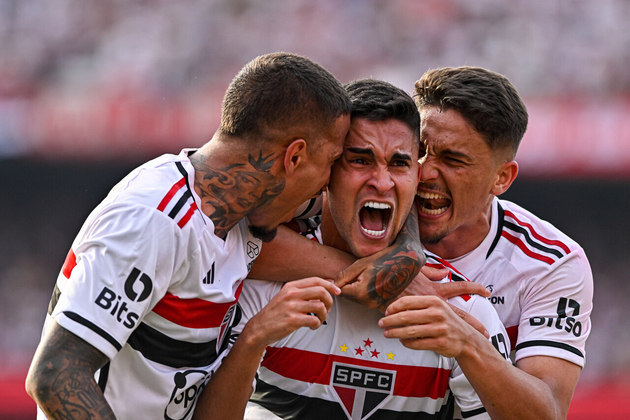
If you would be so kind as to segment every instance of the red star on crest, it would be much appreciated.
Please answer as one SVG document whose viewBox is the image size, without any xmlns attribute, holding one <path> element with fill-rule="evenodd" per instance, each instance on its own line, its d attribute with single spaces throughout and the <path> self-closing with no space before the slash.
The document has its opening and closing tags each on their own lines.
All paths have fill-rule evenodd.
<svg viewBox="0 0 630 420">
<path fill-rule="evenodd" d="M 364 350 L 362 348 L 358 347 L 359 348 L 355 348 L 355 350 L 356 354 L 361 355 L 362 355 Z"/>
<path fill-rule="evenodd" d="M 370 347 L 373 342 L 368 338 L 367 340 L 362 340 L 364 341 L 364 345 L 367 347 Z"/>
<path fill-rule="evenodd" d="M 370 352 L 372 357 L 378 358 L 378 355 L 381 353 L 376 350 L 374 350 Z"/>
</svg>

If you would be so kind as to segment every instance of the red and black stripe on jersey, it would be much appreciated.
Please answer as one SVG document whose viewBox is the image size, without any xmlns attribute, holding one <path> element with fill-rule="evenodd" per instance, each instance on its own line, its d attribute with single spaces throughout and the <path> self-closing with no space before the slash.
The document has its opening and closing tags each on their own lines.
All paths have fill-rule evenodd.
<svg viewBox="0 0 630 420">
<path fill-rule="evenodd" d="M 521 220 L 512 212 L 504 210 L 500 204 L 498 204 L 499 227 L 492 244 L 486 256 L 488 258 L 501 238 L 506 239 L 520 249 L 523 253 L 532 258 L 550 265 L 551 265 L 571 252 L 567 245 L 558 240 L 546 238 L 537 232 L 534 226 Z"/>
<path fill-rule="evenodd" d="M 180 162 L 175 162 L 176 166 L 183 177 L 174 184 L 163 198 L 157 207 L 159 211 L 164 212 L 166 208 L 177 194 L 180 193 L 179 199 L 177 201 L 171 208 L 167 215 L 172 219 L 177 221 L 177 225 L 182 228 L 187 224 L 198 207 L 193 198 L 191 189 L 188 180 L 188 174 Z M 187 203 L 188 205 L 183 215 L 178 218 L 182 210 Z"/>
<path fill-rule="evenodd" d="M 470 281 L 469 279 L 456 269 L 447 261 L 441 258 L 436 255 L 429 252 L 425 251 L 426 261 L 425 265 L 429 267 L 440 269 L 448 269 L 449 273 L 447 278 L 451 281 Z M 467 301 L 472 297 L 468 294 L 464 294 L 459 296 L 466 301 Z"/>
</svg>

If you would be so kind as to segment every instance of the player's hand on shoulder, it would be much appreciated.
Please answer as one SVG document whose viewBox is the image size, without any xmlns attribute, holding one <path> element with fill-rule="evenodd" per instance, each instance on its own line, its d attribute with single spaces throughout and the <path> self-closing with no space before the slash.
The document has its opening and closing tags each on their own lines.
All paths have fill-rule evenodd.
<svg viewBox="0 0 630 420">
<path fill-rule="evenodd" d="M 266 346 L 275 342 L 285 337 L 300 327 L 307 327 L 313 329 L 320 327 L 325 320 L 333 304 L 333 295 L 339 295 L 342 291 L 331 281 L 316 277 L 312 277 L 303 279 L 287 282 L 281 289 L 258 314 L 251 318 L 245 328 L 249 330 L 250 334 L 254 333 L 259 343 Z"/>
<path fill-rule="evenodd" d="M 406 296 L 400 298 L 388 306 L 385 317 L 379 320 L 379 325 L 384 331 L 385 338 L 398 338 L 404 346 L 418 350 L 431 350 L 447 357 L 456 357 L 465 349 L 471 334 L 478 334 L 470 323 L 455 312 L 452 306 L 437 296 Z"/>
<path fill-rule="evenodd" d="M 470 281 L 455 281 L 439 282 L 449 276 L 449 270 L 445 268 L 438 268 L 425 265 L 405 290 L 399 296 L 430 295 L 437 296 L 444 300 L 457 296 L 477 294 L 486 297 L 490 296 L 490 292 L 486 287 L 481 284 Z"/>
</svg>

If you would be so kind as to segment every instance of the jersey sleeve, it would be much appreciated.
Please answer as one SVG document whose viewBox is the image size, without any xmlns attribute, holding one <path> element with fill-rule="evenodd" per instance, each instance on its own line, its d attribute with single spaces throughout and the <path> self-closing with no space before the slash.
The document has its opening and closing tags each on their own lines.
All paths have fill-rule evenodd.
<svg viewBox="0 0 630 420">
<path fill-rule="evenodd" d="M 63 327 L 81 337 L 110 358 L 118 352 L 144 317 L 165 294 L 172 280 L 177 278 L 176 271 L 183 270 L 187 256 L 179 250 L 177 243 L 186 239 L 181 229 L 166 216 L 150 208 L 129 204 L 118 204 L 97 208 L 87 220 L 73 244 L 57 282 L 61 292 L 51 316 Z"/>
<path fill-rule="evenodd" d="M 528 284 L 521 301 L 522 311 L 519 323 L 517 344 L 515 350 L 515 361 L 527 357 L 542 355 L 564 359 L 583 367 L 585 363 L 585 344 L 591 329 L 590 315 L 592 310 L 593 282 L 591 268 L 582 249 L 574 251 L 554 264 L 546 275 L 533 284 Z"/>
<path fill-rule="evenodd" d="M 490 302 L 481 296 L 473 295 L 467 300 L 461 297 L 449 299 L 449 303 L 469 313 L 477 319 L 485 326 L 488 331 L 490 336 L 489 340 L 493 345 L 506 360 L 509 359 L 510 342 L 506 331 L 498 315 Z M 488 419 L 490 418 L 476 392 L 457 363 L 451 373 L 449 386 L 454 396 L 457 405 L 461 411 L 462 416 L 467 419 Z"/>
</svg>

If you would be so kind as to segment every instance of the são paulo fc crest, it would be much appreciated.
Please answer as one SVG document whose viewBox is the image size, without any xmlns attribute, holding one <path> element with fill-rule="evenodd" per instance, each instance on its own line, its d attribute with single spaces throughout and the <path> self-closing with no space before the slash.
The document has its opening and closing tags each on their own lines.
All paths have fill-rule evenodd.
<svg viewBox="0 0 630 420">
<path fill-rule="evenodd" d="M 331 378 L 331 384 L 349 420 L 358 420 L 365 419 L 381 406 L 392 393 L 394 387 L 396 372 L 388 370 L 374 368 L 333 362 Z"/>
<path fill-rule="evenodd" d="M 219 332 L 218 336 L 216 340 L 216 351 L 218 355 L 223 348 L 223 344 L 226 337 L 227 332 L 230 331 L 232 317 L 237 306 L 237 304 L 233 304 L 228 310 L 225 314 L 221 323 Z"/>
</svg>

